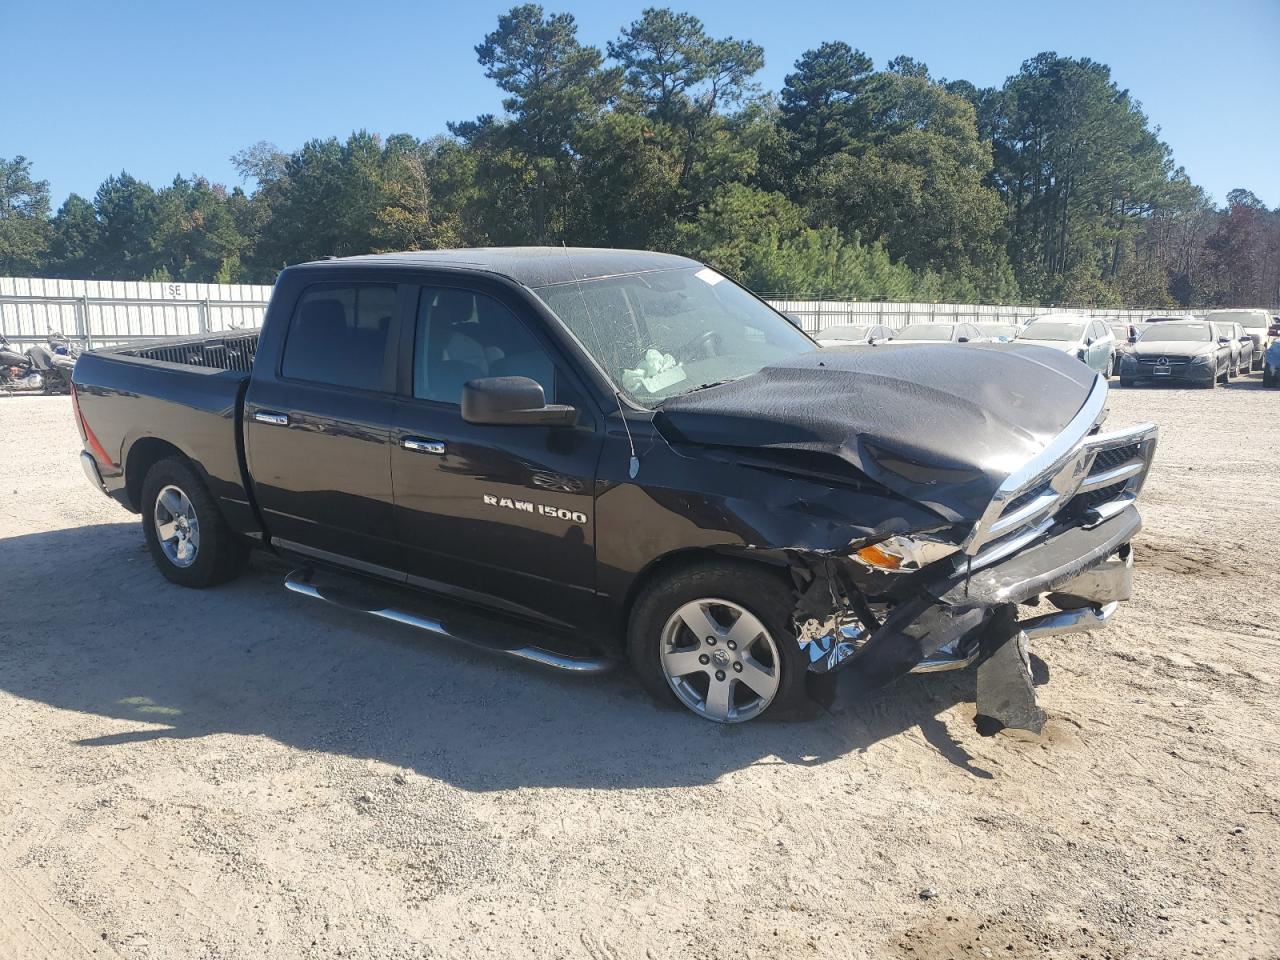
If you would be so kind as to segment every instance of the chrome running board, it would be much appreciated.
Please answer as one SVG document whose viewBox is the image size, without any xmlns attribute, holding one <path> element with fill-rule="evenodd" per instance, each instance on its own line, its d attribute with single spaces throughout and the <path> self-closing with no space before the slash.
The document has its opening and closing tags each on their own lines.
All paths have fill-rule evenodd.
<svg viewBox="0 0 1280 960">
<path fill-rule="evenodd" d="M 570 656 L 534 646 L 505 647 L 500 644 L 460 630 L 452 630 L 442 621 L 390 607 L 367 606 L 347 599 L 339 599 L 325 592 L 323 588 L 312 582 L 312 571 L 304 568 L 290 572 L 285 580 L 285 586 L 289 591 L 326 602 L 345 609 L 370 615 L 463 643 L 469 646 L 558 670 L 578 674 L 600 674 L 614 669 L 615 661 L 603 657 L 591 658 Z"/>
<path fill-rule="evenodd" d="M 1113 617 L 1119 606 L 1119 601 L 1113 601 L 1104 605 L 1057 612 L 1019 621 L 1015 624 L 1025 634 L 1028 641 L 1054 635 L 1084 632 L 1105 627 Z M 910 673 L 931 673 L 963 669 L 973 664 L 979 655 L 980 649 L 976 648 L 965 657 L 947 656 L 943 648 L 927 659 L 921 661 L 911 669 Z"/>
</svg>

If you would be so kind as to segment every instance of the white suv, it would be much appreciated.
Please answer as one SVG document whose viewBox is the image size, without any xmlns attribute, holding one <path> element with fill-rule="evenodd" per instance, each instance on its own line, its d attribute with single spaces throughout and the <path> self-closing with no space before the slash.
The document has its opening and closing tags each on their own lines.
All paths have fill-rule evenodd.
<svg viewBox="0 0 1280 960">
<path fill-rule="evenodd" d="M 1264 355 L 1267 348 L 1267 335 L 1271 320 L 1267 311 L 1262 309 L 1221 309 L 1209 311 L 1205 316 L 1206 320 L 1222 324 L 1239 323 L 1254 342 L 1251 364 L 1240 363 L 1243 369 L 1257 371 L 1262 369 Z"/>
</svg>

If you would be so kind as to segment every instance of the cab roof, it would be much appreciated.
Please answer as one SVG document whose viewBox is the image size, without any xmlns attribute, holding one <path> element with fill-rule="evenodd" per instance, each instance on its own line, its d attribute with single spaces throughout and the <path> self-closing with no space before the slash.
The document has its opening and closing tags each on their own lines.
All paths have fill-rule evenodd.
<svg viewBox="0 0 1280 960">
<path fill-rule="evenodd" d="M 446 249 L 363 255 L 314 261 L 301 265 L 309 270 L 348 266 L 365 266 L 399 270 L 419 268 L 491 273 L 502 276 L 528 287 L 534 288 L 563 283 L 648 272 L 702 266 L 697 261 L 671 254 L 643 251 L 600 248 L 532 246 Z"/>
</svg>

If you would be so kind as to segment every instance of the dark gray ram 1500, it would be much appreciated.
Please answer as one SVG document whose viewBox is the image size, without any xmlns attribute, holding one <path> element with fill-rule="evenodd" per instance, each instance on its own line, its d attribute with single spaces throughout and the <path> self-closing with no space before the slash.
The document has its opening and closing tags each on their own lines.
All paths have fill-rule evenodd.
<svg viewBox="0 0 1280 960">
<path fill-rule="evenodd" d="M 560 668 L 593 673 L 626 658 L 652 693 L 718 722 L 745 721 L 803 696 L 807 679 L 847 667 L 874 686 L 908 673 L 984 664 L 1029 638 L 1102 626 L 1129 593 L 1138 496 L 1155 450 L 1156 428 L 1104 426 L 1107 383 L 1072 356 L 1018 343 L 821 349 L 776 311 L 712 269 L 678 256 L 629 251 L 531 248 L 424 252 L 330 260 L 287 268 L 279 277 L 261 330 L 96 351 L 79 358 L 73 391 L 89 480 L 137 514 L 159 570 L 174 583 L 201 588 L 235 577 L 253 545 L 298 561 L 290 589 Z M 1048 598 L 1053 611 L 1018 622 L 1016 605 Z M 370 599 L 384 585 L 402 585 L 389 601 Z"/>
</svg>

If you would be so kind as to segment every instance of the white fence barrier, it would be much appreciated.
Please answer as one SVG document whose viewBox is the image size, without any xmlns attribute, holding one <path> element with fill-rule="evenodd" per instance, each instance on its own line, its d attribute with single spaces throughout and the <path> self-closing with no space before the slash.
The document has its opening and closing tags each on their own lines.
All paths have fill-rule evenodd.
<svg viewBox="0 0 1280 960">
<path fill-rule="evenodd" d="M 245 285 L 72 280 L 28 278 L 0 278 L 0 332 L 16 345 L 43 342 L 50 332 L 59 331 L 90 348 L 137 340 L 156 339 L 259 326 L 272 288 L 267 285 Z"/>
<path fill-rule="evenodd" d="M 260 326 L 272 286 L 19 278 L 0 278 L 0 332 L 16 345 L 43 342 L 50 332 L 59 331 L 90 348 L 130 341 L 156 339 Z M 883 324 L 895 329 L 917 322 L 1011 322 L 1051 313 L 1078 312 L 1109 319 L 1137 322 L 1160 311 L 1153 309 L 1101 309 L 990 305 L 788 299 L 765 296 L 776 309 L 798 316 L 805 330 L 812 333 L 839 324 Z"/>
<path fill-rule="evenodd" d="M 1000 323 L 1025 322 L 1037 316 L 1058 313 L 1084 314 L 1105 319 L 1138 323 L 1151 316 L 1170 311 L 1153 308 L 1110 309 L 1104 308 L 1065 308 L 1032 306 L 860 301 L 836 301 L 805 299 L 787 299 L 765 296 L 766 300 L 777 309 L 798 317 L 806 331 L 813 333 L 836 325 L 881 324 L 896 330 L 913 323 L 944 322 L 983 322 Z"/>
</svg>

